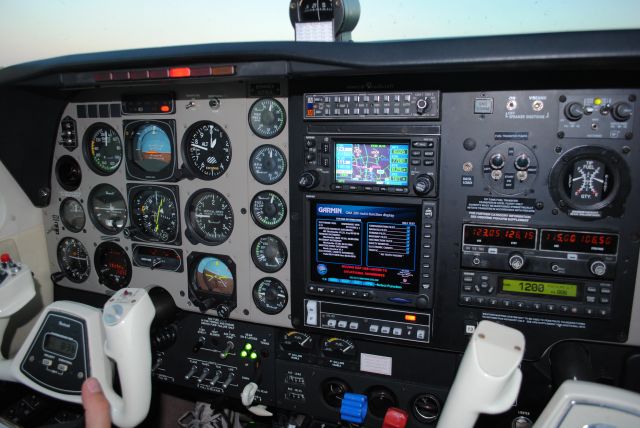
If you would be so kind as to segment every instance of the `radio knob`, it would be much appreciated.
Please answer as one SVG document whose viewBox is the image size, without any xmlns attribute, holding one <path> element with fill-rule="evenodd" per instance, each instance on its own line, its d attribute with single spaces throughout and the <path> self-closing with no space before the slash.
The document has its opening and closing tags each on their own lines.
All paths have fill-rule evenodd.
<svg viewBox="0 0 640 428">
<path fill-rule="evenodd" d="M 564 112 L 566 118 L 571 121 L 576 121 L 582 118 L 584 112 L 584 108 L 580 103 L 576 102 L 572 102 L 565 107 Z"/>
<path fill-rule="evenodd" d="M 590 263 L 590 270 L 593 275 L 600 277 L 606 274 L 607 268 L 606 264 L 603 261 L 599 260 L 595 260 Z"/>
<path fill-rule="evenodd" d="M 631 116 L 633 112 L 633 108 L 632 105 L 626 102 L 620 102 L 613 105 L 611 112 L 613 117 L 616 121 L 623 122 L 628 120 Z"/>
<path fill-rule="evenodd" d="M 505 164 L 505 160 L 503 155 L 499 153 L 495 153 L 497 154 L 492 155 L 489 162 L 490 163 L 490 167 L 495 170 L 498 170 L 503 168 Z"/>
<path fill-rule="evenodd" d="M 523 256 L 519 253 L 512 253 L 508 260 L 509 265 L 512 269 L 516 271 L 521 269 L 524 265 L 525 264 L 525 260 Z"/>
<path fill-rule="evenodd" d="M 430 111 L 429 110 L 431 106 L 431 101 L 427 98 L 421 98 L 417 100 L 416 105 L 416 110 L 417 114 L 422 115 L 428 111 Z"/>
<path fill-rule="evenodd" d="M 298 180 L 298 184 L 300 188 L 305 189 L 312 189 L 318 185 L 318 174 L 314 171 L 304 171 L 300 176 Z"/>
<path fill-rule="evenodd" d="M 425 195 L 429 193 L 433 188 L 434 184 L 433 178 L 427 175 L 421 175 L 417 177 L 413 187 L 416 194 L 419 195 Z"/>
<path fill-rule="evenodd" d="M 429 299 L 428 296 L 424 295 L 421 295 L 417 297 L 416 302 L 416 307 L 419 309 L 425 309 L 427 308 L 429 303 Z"/>
</svg>

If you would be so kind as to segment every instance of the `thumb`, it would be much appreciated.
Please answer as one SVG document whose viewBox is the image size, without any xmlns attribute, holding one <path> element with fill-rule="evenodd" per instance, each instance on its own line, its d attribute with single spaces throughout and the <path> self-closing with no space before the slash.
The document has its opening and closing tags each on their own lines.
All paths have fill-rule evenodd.
<svg viewBox="0 0 640 428">
<path fill-rule="evenodd" d="M 111 428 L 110 408 L 109 404 L 97 379 L 93 378 L 89 378 L 82 384 L 82 396 L 83 406 L 85 410 L 85 428 Z"/>
</svg>

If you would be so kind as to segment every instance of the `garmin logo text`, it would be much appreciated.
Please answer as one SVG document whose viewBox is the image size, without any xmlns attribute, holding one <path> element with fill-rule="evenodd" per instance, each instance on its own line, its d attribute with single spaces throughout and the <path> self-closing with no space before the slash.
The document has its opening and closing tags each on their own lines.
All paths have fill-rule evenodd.
<svg viewBox="0 0 640 428">
<path fill-rule="evenodd" d="M 318 207 L 318 213 L 327 214 L 342 214 L 342 208 L 334 207 Z"/>
</svg>

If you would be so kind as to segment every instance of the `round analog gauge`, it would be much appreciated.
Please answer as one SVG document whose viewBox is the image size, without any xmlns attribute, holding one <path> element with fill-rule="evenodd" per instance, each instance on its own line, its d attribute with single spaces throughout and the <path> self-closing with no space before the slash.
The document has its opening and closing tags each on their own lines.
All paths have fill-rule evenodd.
<svg viewBox="0 0 640 428">
<path fill-rule="evenodd" d="M 213 122 L 207 121 L 203 121 L 193 124 L 187 131 L 184 138 L 184 153 L 186 162 L 192 171 L 202 179 L 214 179 L 219 177 L 228 170 L 231 160 L 231 143 L 228 136 L 222 127 Z"/>
<path fill-rule="evenodd" d="M 70 197 L 63 200 L 60 206 L 60 217 L 63 224 L 70 232 L 78 232 L 82 231 L 85 225 L 86 218 L 84 210 L 80 202 L 73 198 Z"/>
<path fill-rule="evenodd" d="M 187 203 L 187 215 L 189 228 L 196 234 L 197 240 L 203 243 L 213 245 L 218 245 L 226 241 L 232 233 L 234 225 L 234 218 L 231 205 L 227 199 L 220 193 L 214 190 L 201 190 L 194 194 Z"/>
<path fill-rule="evenodd" d="M 254 150 L 250 158 L 250 169 L 253 176 L 260 183 L 268 185 L 273 184 L 282 179 L 286 172 L 287 162 L 284 153 L 279 149 L 272 145 L 263 145 Z"/>
<path fill-rule="evenodd" d="M 142 191 L 136 194 L 132 202 L 132 217 L 133 221 L 145 237 L 151 240 L 165 242 L 173 241 L 177 237 L 178 229 L 178 212 L 174 196 L 168 189 L 157 187 Z"/>
<path fill-rule="evenodd" d="M 286 120 L 286 115 L 285 110 L 282 104 L 276 100 L 271 98 L 263 98 L 256 101 L 251 107 L 249 113 L 249 124 L 251 129 L 258 137 L 266 139 L 273 138 L 281 133 L 285 126 Z"/>
<path fill-rule="evenodd" d="M 130 260 L 124 249 L 112 242 L 104 242 L 96 248 L 94 259 L 95 267 L 98 277 L 100 283 L 113 290 L 118 290 L 128 285 L 131 279 L 132 267 Z"/>
<path fill-rule="evenodd" d="M 77 283 L 81 283 L 87 279 L 90 273 L 91 266 L 89 257 L 86 249 L 82 243 L 76 239 L 72 238 L 65 238 L 58 243 L 57 252 L 57 256 L 59 267 L 67 278 L 71 281 Z"/>
<path fill-rule="evenodd" d="M 147 123 L 140 126 L 136 129 L 132 139 L 133 161 L 144 171 L 153 173 L 161 171 L 166 168 L 172 163 L 173 157 L 173 149 L 170 137 L 164 129 L 156 124 L 152 123 Z"/>
<path fill-rule="evenodd" d="M 287 260 L 287 249 L 283 241 L 274 235 L 262 235 L 255 240 L 252 245 L 251 252 L 252 259 L 255 265 L 261 270 L 268 273 L 278 272 L 285 264 Z"/>
<path fill-rule="evenodd" d="M 206 256 L 201 258 L 193 272 L 191 283 L 195 291 L 210 293 L 220 294 L 229 296 L 233 294 L 234 288 L 234 278 L 229 266 L 219 258 L 212 256 Z"/>
<path fill-rule="evenodd" d="M 64 155 L 57 161 L 55 170 L 57 179 L 60 185 L 64 190 L 71 191 L 77 190 L 81 183 L 82 177 L 80 166 L 76 160 L 72 156 Z"/>
<path fill-rule="evenodd" d="M 88 199 L 88 208 L 91 219 L 96 228 L 103 233 L 112 235 L 120 232 L 126 224 L 127 218 L 127 212 L 126 203 L 120 192 L 114 187 L 108 184 L 102 184 L 93 188 Z"/>
<path fill-rule="evenodd" d="M 287 211 L 286 204 L 282 197 L 277 193 L 272 191 L 262 191 L 254 196 L 251 202 L 250 210 L 252 218 L 257 225 L 265 229 L 274 229 L 282 224 L 286 217 Z"/>
<path fill-rule="evenodd" d="M 103 175 L 108 175 L 113 173 L 117 170 L 121 163 L 123 158 L 123 147 L 122 142 L 117 132 L 110 126 L 103 123 L 97 123 L 89 127 L 85 133 L 83 150 L 89 165 L 94 172 Z"/>
<path fill-rule="evenodd" d="M 280 313 L 286 306 L 288 302 L 288 294 L 286 288 L 277 278 L 267 277 L 258 281 L 254 286 L 252 294 L 254 302 L 258 308 L 258 309 L 267 314 L 272 315 Z"/>
</svg>

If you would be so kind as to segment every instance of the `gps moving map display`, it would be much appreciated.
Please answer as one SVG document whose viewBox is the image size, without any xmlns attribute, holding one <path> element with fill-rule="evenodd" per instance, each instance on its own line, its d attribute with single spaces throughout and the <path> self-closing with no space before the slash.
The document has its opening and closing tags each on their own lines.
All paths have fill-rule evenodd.
<svg viewBox="0 0 640 428">
<path fill-rule="evenodd" d="M 372 184 L 392 186 L 408 186 L 409 148 L 408 144 L 383 144 L 338 142 L 335 146 L 335 179 L 337 183 L 343 183 Z"/>
<path fill-rule="evenodd" d="M 311 280 L 326 285 L 368 287 L 374 289 L 380 289 L 413 292 L 417 291 L 419 275 L 416 257 L 416 234 L 420 227 L 420 206 L 394 206 L 342 204 L 316 201 L 312 201 L 310 231 L 312 256 L 311 271 Z"/>
</svg>

